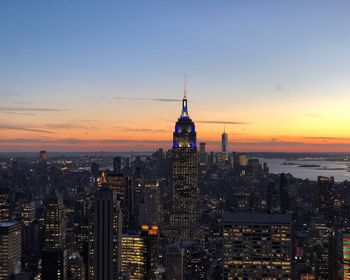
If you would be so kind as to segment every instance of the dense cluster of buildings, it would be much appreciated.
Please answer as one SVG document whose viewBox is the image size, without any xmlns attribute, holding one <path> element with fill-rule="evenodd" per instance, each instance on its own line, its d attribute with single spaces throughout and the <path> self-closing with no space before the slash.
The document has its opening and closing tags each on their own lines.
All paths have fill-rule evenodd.
<svg viewBox="0 0 350 280">
<path fill-rule="evenodd" d="M 268 166 L 242 153 L 229 152 L 227 132 L 222 133 L 221 152 L 207 152 L 205 143 L 197 143 L 195 124 L 189 116 L 186 95 L 182 101 L 182 111 L 174 129 L 172 149 L 166 152 L 161 149 L 150 155 L 126 156 L 95 156 L 85 155 L 63 156 L 48 159 L 45 151 L 40 152 L 39 159 L 28 158 L 6 159 L 0 164 L 0 280 L 16 279 L 71 280 L 164 279 L 168 280 L 201 279 L 350 279 L 350 230 L 349 226 L 350 204 L 350 186 L 348 182 L 336 184 L 333 178 L 319 177 L 317 182 L 293 178 L 290 174 L 270 174 Z"/>
</svg>

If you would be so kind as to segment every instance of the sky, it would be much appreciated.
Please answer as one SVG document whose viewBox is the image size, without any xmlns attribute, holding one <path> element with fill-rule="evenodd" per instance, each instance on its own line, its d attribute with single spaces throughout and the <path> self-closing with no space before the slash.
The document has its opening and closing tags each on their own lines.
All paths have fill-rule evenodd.
<svg viewBox="0 0 350 280">
<path fill-rule="evenodd" d="M 350 152 L 350 28 L 350 1 L 296 0 L 277 0 L 161 1 L 29 0 L 0 0 L 0 152 L 17 151 L 37 151 L 43 149 L 50 151 L 150 151 L 159 148 L 170 149 L 175 122 L 180 115 L 185 73 L 190 116 L 196 124 L 198 141 L 206 142 L 209 150 L 218 150 L 225 122 L 230 151 Z"/>
</svg>

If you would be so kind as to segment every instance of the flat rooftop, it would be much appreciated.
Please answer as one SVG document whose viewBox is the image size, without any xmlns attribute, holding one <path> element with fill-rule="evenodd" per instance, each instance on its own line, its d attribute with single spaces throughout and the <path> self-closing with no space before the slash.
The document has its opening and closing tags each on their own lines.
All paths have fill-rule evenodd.
<svg viewBox="0 0 350 280">
<path fill-rule="evenodd" d="M 0 228 L 5 228 L 13 226 L 19 223 L 16 221 L 8 221 L 6 222 L 0 222 Z"/>
<path fill-rule="evenodd" d="M 225 211 L 224 213 L 223 220 L 223 224 L 290 224 L 291 222 L 291 216 L 288 214 L 279 213 L 257 212 L 241 212 Z"/>
</svg>

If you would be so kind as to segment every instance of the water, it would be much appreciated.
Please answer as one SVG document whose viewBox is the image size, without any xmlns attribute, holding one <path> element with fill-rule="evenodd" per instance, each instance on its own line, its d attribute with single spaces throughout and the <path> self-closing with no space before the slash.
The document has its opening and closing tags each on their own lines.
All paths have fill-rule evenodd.
<svg viewBox="0 0 350 280">
<path fill-rule="evenodd" d="M 336 181 L 340 182 L 346 180 L 350 180 L 350 162 L 344 161 L 337 161 L 315 160 L 292 160 L 278 159 L 260 158 L 260 162 L 266 162 L 270 170 L 270 173 L 291 173 L 294 177 L 302 179 L 317 180 L 317 176 L 333 176 Z"/>
</svg>

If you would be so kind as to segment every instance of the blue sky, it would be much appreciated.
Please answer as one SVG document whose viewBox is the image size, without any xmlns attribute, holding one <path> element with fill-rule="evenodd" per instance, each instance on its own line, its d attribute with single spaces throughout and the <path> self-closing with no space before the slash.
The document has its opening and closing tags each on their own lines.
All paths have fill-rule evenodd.
<svg viewBox="0 0 350 280">
<path fill-rule="evenodd" d="M 327 98 L 332 95 L 343 100 L 349 92 L 350 58 L 350 28 L 350 1 L 246 1 L 91 1 L 87 0 L 35 1 L 12 1 L 0 1 L 0 95 L 5 107 L 22 105 L 49 108 L 53 107 L 69 111 L 70 120 L 78 120 L 80 107 L 86 110 L 112 102 L 115 97 L 176 98 L 181 97 L 183 73 L 187 73 L 190 98 L 199 109 L 194 115 L 198 118 L 208 112 L 215 116 L 212 105 L 227 112 L 217 117 L 235 121 L 248 121 L 252 112 L 265 108 L 268 120 L 269 102 L 279 100 L 278 106 L 288 103 L 308 108 L 312 101 Z M 11 123 L 40 126 L 37 120 L 23 120 L 7 115 L 5 121 Z M 57 122 L 67 121 L 64 117 L 46 116 Z M 150 113 L 158 110 L 159 104 L 148 105 Z M 163 117 L 172 120 L 179 110 L 174 106 L 175 113 Z M 243 106 L 250 113 L 244 116 Z M 332 134 L 328 130 L 318 134 Z M 127 102 L 123 106 L 135 106 Z M 313 114 L 320 114 L 311 110 Z"/>
</svg>

